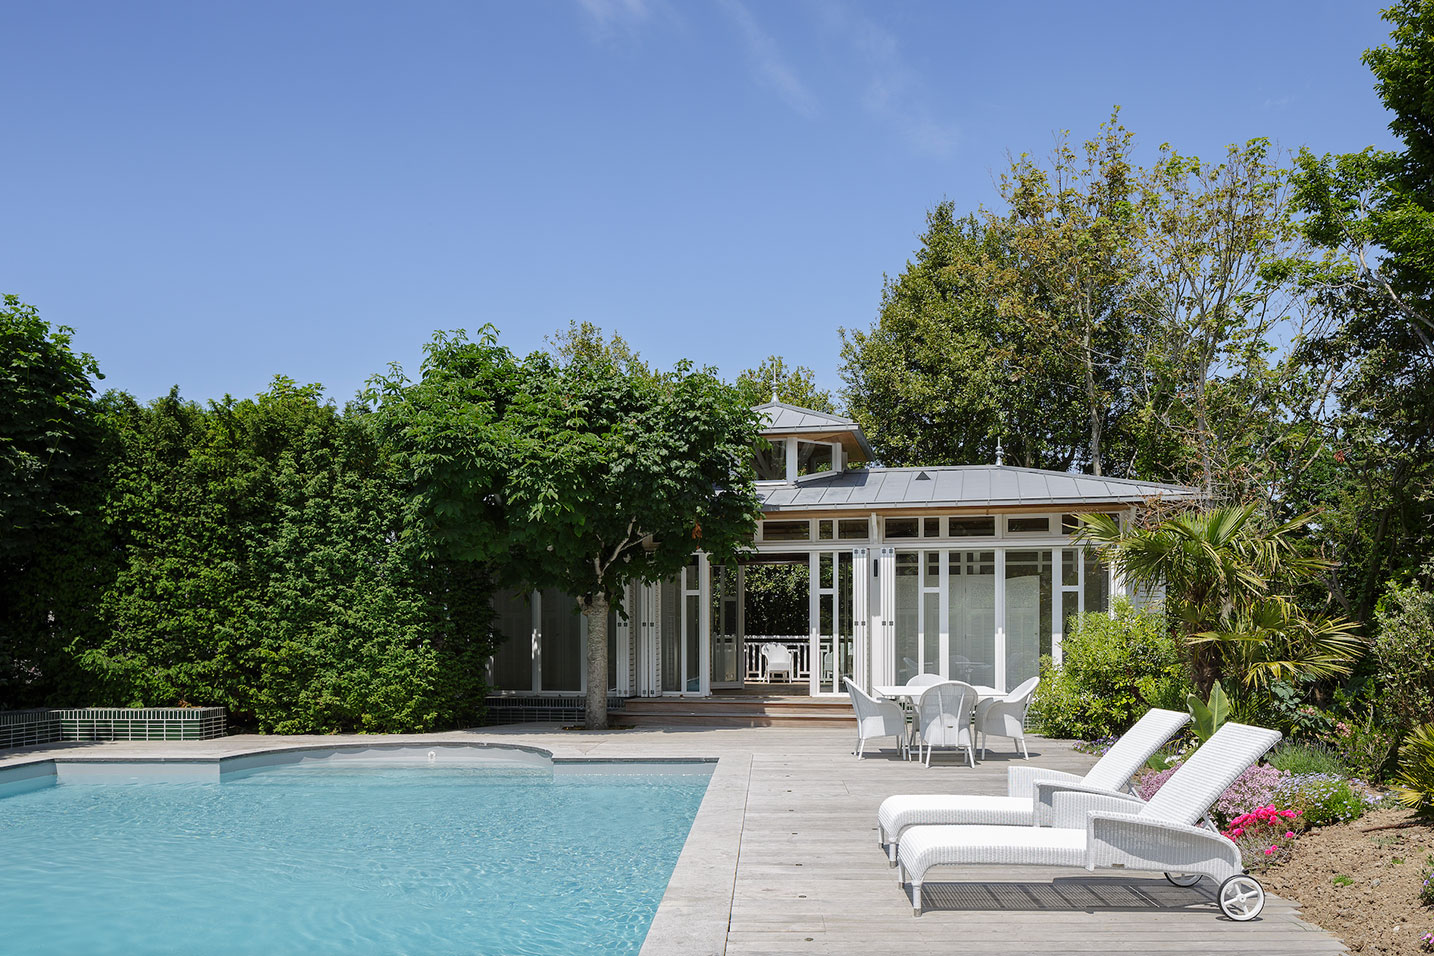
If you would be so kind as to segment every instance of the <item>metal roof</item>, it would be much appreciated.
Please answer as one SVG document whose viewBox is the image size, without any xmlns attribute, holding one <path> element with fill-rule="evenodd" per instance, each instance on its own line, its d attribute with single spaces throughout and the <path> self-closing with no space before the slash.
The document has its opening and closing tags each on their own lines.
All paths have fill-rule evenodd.
<svg viewBox="0 0 1434 956">
<path fill-rule="evenodd" d="M 773 438 L 784 436 L 808 437 L 814 441 L 839 440 L 846 449 L 848 457 L 855 460 L 868 460 L 874 456 L 874 452 L 860 427 L 853 420 L 830 414 L 775 401 L 753 407 L 766 421 L 760 433 Z"/>
<path fill-rule="evenodd" d="M 763 431 L 807 430 L 812 429 L 829 430 L 833 428 L 853 428 L 857 426 L 853 420 L 780 402 L 770 402 L 753 407 L 755 411 L 763 414 L 768 419 Z"/>
<path fill-rule="evenodd" d="M 1198 490 L 1187 486 L 997 465 L 970 465 L 915 468 L 869 468 L 803 478 L 793 484 L 758 484 L 757 492 L 767 511 L 821 510 L 875 510 L 895 508 L 983 508 L 1090 504 L 1135 504 L 1152 497 L 1189 498 L 1198 496 Z"/>
</svg>

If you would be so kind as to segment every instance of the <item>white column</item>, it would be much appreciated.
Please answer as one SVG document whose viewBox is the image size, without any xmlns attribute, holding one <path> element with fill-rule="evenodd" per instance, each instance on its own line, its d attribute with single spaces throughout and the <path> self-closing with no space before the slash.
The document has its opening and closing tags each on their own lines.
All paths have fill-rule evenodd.
<svg viewBox="0 0 1434 956">
<path fill-rule="evenodd" d="M 699 585 L 698 590 L 699 612 L 699 695 L 709 697 L 711 693 L 710 678 L 711 645 L 712 637 L 711 604 L 711 578 L 709 556 L 701 551 L 698 555 L 698 567 Z"/>
</svg>

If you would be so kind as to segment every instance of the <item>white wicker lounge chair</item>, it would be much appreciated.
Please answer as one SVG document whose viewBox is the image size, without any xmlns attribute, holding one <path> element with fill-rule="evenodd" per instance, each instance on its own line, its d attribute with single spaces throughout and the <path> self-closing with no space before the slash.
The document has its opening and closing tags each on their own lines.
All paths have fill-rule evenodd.
<svg viewBox="0 0 1434 956">
<path fill-rule="evenodd" d="M 912 827 L 902 836 L 897 865 L 903 884 L 909 875 L 913 913 L 920 916 L 922 905 L 921 889 L 928 869 L 942 865 L 981 864 L 1111 867 L 1131 871 L 1164 872 L 1171 882 L 1188 887 L 1205 875 L 1218 883 L 1217 901 L 1224 914 L 1235 921 L 1253 920 L 1264 906 L 1264 890 L 1258 881 L 1244 872 L 1239 847 L 1218 832 L 1194 825 L 1235 778 L 1281 739 L 1278 731 L 1227 722 L 1179 768 L 1152 799 L 1132 812 L 1129 797 L 1068 791 L 1056 795 L 1050 807 L 1038 810 L 1039 827 L 953 825 Z"/>
<path fill-rule="evenodd" d="M 863 755 L 865 742 L 869 739 L 891 736 L 897 739 L 899 748 L 905 753 L 906 718 L 901 708 L 894 702 L 875 698 L 867 694 L 849 678 L 844 678 L 857 719 L 858 744 L 855 753 L 859 760 Z"/>
<path fill-rule="evenodd" d="M 984 760 L 986 749 L 986 737 L 992 735 L 1011 738 L 1025 758 L 1029 759 L 1024 737 L 1024 721 L 1039 682 L 1039 677 L 1033 677 L 1024 682 L 1003 698 L 984 698 L 978 703 L 975 716 L 977 733 L 980 739 L 980 748 Z"/>
<path fill-rule="evenodd" d="M 1030 825 L 1036 824 L 1036 802 L 1051 803 L 1056 792 L 1064 790 L 1104 793 L 1116 792 L 1126 788 L 1133 774 L 1165 743 L 1190 720 L 1190 714 L 1153 708 L 1140 718 L 1084 776 L 1040 767 L 1018 766 L 1008 767 L 1008 795 L 1000 796 L 949 794 L 894 795 L 885 799 L 878 809 L 879 839 L 886 848 L 891 865 L 896 865 L 897 849 L 903 830 L 912 826 L 949 824 Z"/>
<path fill-rule="evenodd" d="M 975 766 L 975 741 L 972 723 L 973 710 L 978 696 L 972 685 L 956 681 L 939 681 L 928 686 L 921 694 L 916 703 L 916 724 L 919 744 L 926 748 L 925 765 L 929 768 L 932 751 L 935 747 L 950 747 L 965 748 L 971 767 Z"/>
</svg>

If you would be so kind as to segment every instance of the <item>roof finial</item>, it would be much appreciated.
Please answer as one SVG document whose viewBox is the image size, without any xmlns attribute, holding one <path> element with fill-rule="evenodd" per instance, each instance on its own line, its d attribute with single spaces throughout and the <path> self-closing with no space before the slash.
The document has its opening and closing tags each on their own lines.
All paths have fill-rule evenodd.
<svg viewBox="0 0 1434 956">
<path fill-rule="evenodd" d="M 1000 436 L 998 434 L 996 442 L 995 463 L 998 467 L 1003 465 L 1003 450 Z"/>
</svg>

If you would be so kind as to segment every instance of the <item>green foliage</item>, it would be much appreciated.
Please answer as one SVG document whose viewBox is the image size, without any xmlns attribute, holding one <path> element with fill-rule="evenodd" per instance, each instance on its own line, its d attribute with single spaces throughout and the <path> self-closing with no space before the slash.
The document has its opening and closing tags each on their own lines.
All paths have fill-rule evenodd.
<svg viewBox="0 0 1434 956">
<path fill-rule="evenodd" d="M 1303 611 L 1287 594 L 1295 589 L 1319 583 L 1330 562 L 1309 552 L 1295 534 L 1312 519 L 1307 515 L 1274 525 L 1258 518 L 1253 504 L 1240 507 L 1220 507 L 1174 515 L 1149 528 L 1123 526 L 1108 515 L 1083 515 L 1076 539 L 1103 545 L 1101 558 L 1113 564 L 1121 576 L 1141 587 L 1164 590 L 1164 603 L 1188 647 L 1198 691 L 1206 692 L 1223 676 L 1234 676 L 1245 688 L 1261 688 L 1277 678 L 1345 676 L 1363 649 L 1351 621 Z"/>
<path fill-rule="evenodd" d="M 1375 616 L 1378 630 L 1373 645 L 1373 655 L 1376 661 L 1376 677 L 1382 689 L 1381 712 L 1400 733 L 1434 714 L 1434 593 L 1414 585 L 1392 587 L 1380 601 Z M 1426 570 L 1434 579 L 1434 562 Z"/>
<path fill-rule="evenodd" d="M 1336 775 L 1344 775 L 1349 772 L 1342 757 L 1335 751 L 1324 745 L 1302 741 L 1298 742 L 1284 741 L 1269 756 L 1268 763 L 1280 770 L 1295 774 L 1309 774 L 1314 773 Z"/>
<path fill-rule="evenodd" d="M 842 329 L 842 374 L 849 413 L 862 427 L 885 465 L 939 465 L 994 461 L 999 441 L 1009 462 L 1064 471 L 1075 464 L 1085 445 L 1079 382 L 1066 357 L 1017 319 L 1002 314 L 993 288 L 1006 256 L 999 229 L 974 215 L 958 218 L 948 201 L 930 210 L 919 250 L 898 277 L 885 280 L 879 317 L 870 331 Z"/>
<path fill-rule="evenodd" d="M 781 356 L 772 355 L 762 361 L 756 368 L 745 370 L 739 374 L 733 384 L 740 394 L 744 403 L 754 406 L 772 401 L 774 394 L 778 401 L 804 408 L 834 414 L 836 407 L 830 391 L 817 387 L 813 371 L 803 365 L 789 366 Z"/>
<path fill-rule="evenodd" d="M 1118 602 L 1113 616 L 1085 614 L 1063 639 L 1063 662 L 1057 669 L 1048 658 L 1042 660 L 1042 679 L 1030 712 L 1033 724 L 1043 734 L 1055 737 L 1092 739 L 1125 732 L 1149 707 L 1180 708 L 1188 683 L 1178 643 L 1168 636 L 1163 616 L 1149 610 L 1136 610 L 1124 600 Z"/>
<path fill-rule="evenodd" d="M 1186 699 L 1187 707 L 1192 716 L 1191 728 L 1201 743 L 1208 741 L 1230 717 L 1230 705 L 1218 680 L 1211 689 L 1207 700 L 1203 701 L 1193 693 L 1188 695 Z"/>
<path fill-rule="evenodd" d="M 1421 724 L 1408 734 L 1399 751 L 1399 769 L 1394 788 L 1400 802 L 1427 817 L 1434 816 L 1434 722 Z"/>
<path fill-rule="evenodd" d="M 1292 681 L 1279 680 L 1272 682 L 1267 688 L 1268 696 L 1265 702 L 1271 725 L 1282 731 L 1287 738 L 1308 741 L 1328 739 L 1335 733 L 1336 721 L 1333 715 L 1309 702 L 1309 692 L 1315 682 L 1311 679 L 1305 678 Z"/>
<path fill-rule="evenodd" d="M 481 712 L 486 660 L 492 651 L 486 583 L 472 566 L 434 557 L 427 530 L 414 511 L 407 476 L 395 469 L 358 409 L 344 415 L 319 400 L 318 388 L 281 379 L 254 400 L 225 400 L 206 409 L 172 395 L 145 407 L 122 395 L 106 396 L 107 419 L 116 447 L 104 511 L 114 546 L 123 556 L 112 583 L 97 597 L 105 628 L 75 641 L 72 651 L 89 682 L 89 703 L 112 705 L 219 704 L 263 732 L 418 731 L 473 724 Z"/>
<path fill-rule="evenodd" d="M 398 368 L 374 381 L 367 395 L 380 429 L 414 477 L 422 505 L 443 558 L 487 563 L 509 586 L 558 588 L 577 597 L 588 624 L 588 727 L 606 726 L 606 613 L 632 581 L 657 581 L 676 575 L 701 549 L 719 563 L 728 562 L 753 539 L 759 514 L 751 458 L 760 422 L 739 391 L 685 362 L 666 373 L 655 374 L 590 328 L 578 327 L 560 348 L 560 360 L 540 352 L 520 361 L 498 344 L 496 330 L 486 326 L 474 342 L 461 333 L 438 335 L 428 347 L 420 382 L 410 382 Z"/>
<path fill-rule="evenodd" d="M 1347 779 L 1322 773 L 1314 773 L 1291 779 L 1278 803 L 1281 807 L 1299 811 L 1298 823 L 1306 828 L 1320 827 L 1356 819 L 1363 815 L 1368 807 L 1363 795 L 1353 787 Z"/>
<path fill-rule="evenodd" d="M 65 649 L 77 634 L 97 628 L 92 592 L 111 574 L 111 555 L 99 517 L 104 436 L 93 398 L 92 378 L 102 377 L 93 358 L 70 349 L 70 329 L 50 327 L 32 307 L 7 294 L 0 302 L 0 709 L 44 704 L 53 688 L 67 686 L 74 678 L 72 660 Z"/>
<path fill-rule="evenodd" d="M 809 626 L 809 567 L 805 563 L 780 565 L 748 564 L 745 569 L 744 588 L 744 604 L 746 633 L 750 635 L 805 635 Z"/>
</svg>

